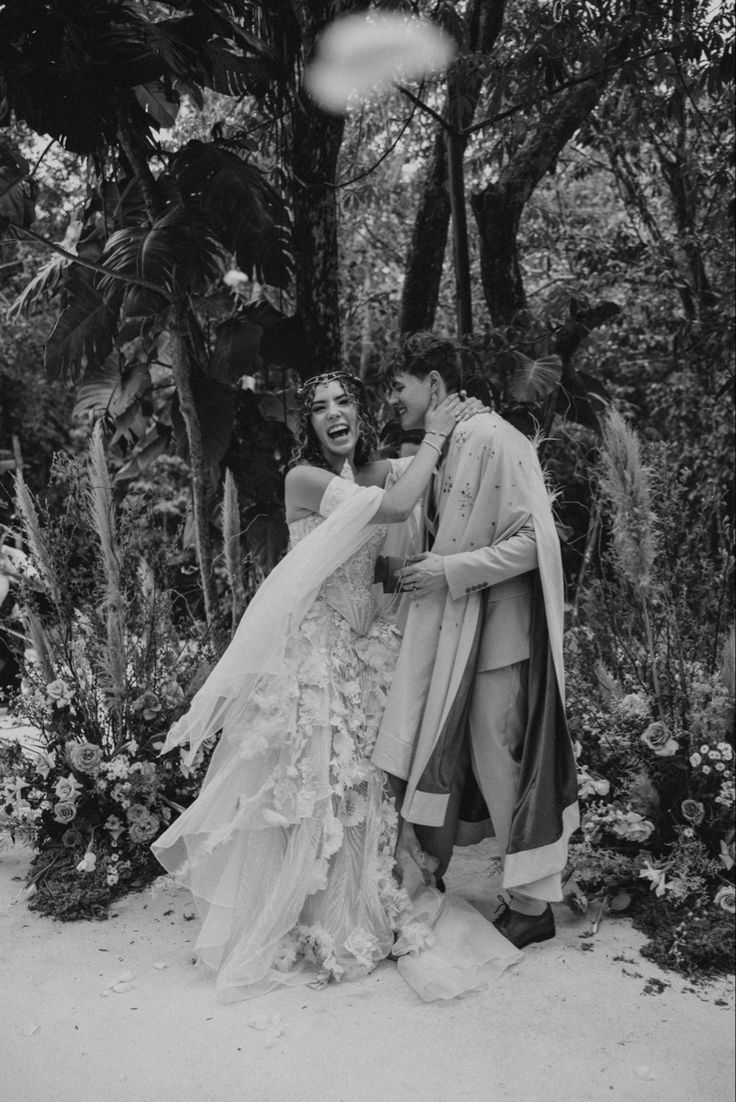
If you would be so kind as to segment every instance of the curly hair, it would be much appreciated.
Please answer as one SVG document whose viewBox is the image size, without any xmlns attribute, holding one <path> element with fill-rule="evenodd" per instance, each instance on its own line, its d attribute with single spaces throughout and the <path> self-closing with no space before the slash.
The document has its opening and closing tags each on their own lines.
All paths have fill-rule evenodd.
<svg viewBox="0 0 736 1102">
<path fill-rule="evenodd" d="M 294 445 L 289 463 L 290 468 L 303 463 L 329 470 L 333 470 L 318 441 L 311 422 L 311 413 L 314 395 L 320 380 L 316 379 L 313 385 L 307 387 L 300 393 L 301 401 L 298 414 Z M 354 458 L 355 467 L 364 466 L 373 459 L 377 448 L 377 432 L 368 407 L 367 397 L 364 388 L 358 379 L 347 374 L 338 381 L 356 405 L 358 437 Z"/>
<path fill-rule="evenodd" d="M 397 374 L 406 373 L 424 379 L 433 370 L 438 372 L 449 393 L 457 390 L 462 384 L 462 365 L 461 346 L 452 338 L 439 336 L 429 331 L 418 331 L 403 337 L 397 348 L 388 357 L 381 368 L 381 375 L 385 385 L 390 387 L 393 379 Z"/>
</svg>

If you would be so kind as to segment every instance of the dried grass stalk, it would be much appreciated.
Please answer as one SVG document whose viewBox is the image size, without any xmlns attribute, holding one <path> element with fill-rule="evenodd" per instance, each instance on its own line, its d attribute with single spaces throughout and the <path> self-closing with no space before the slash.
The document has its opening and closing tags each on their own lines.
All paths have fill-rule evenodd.
<svg viewBox="0 0 736 1102">
<path fill-rule="evenodd" d="M 638 436 L 626 425 L 622 416 L 613 408 L 608 414 L 603 427 L 603 445 L 600 464 L 599 483 L 602 494 L 611 507 L 613 526 L 613 546 L 622 573 L 640 598 L 654 694 L 660 716 L 662 709 L 654 638 L 647 599 L 654 584 L 654 572 L 657 548 L 656 529 L 657 518 L 651 507 L 650 470 L 643 464 Z"/>
<path fill-rule="evenodd" d="M 56 674 L 51 657 L 52 649 L 40 619 L 26 606 L 23 615 L 23 620 L 29 640 L 46 682 L 50 683 L 56 679 Z"/>
<path fill-rule="evenodd" d="M 58 608 L 61 603 L 61 589 L 55 567 L 32 496 L 19 470 L 15 476 L 15 490 L 17 507 L 22 519 L 24 533 L 34 565 L 52 601 Z"/>
<path fill-rule="evenodd" d="M 242 614 L 245 595 L 242 581 L 240 555 L 240 516 L 237 486 L 231 471 L 227 468 L 225 477 L 222 510 L 223 549 L 226 571 L 232 595 L 232 622 L 234 630 Z"/>
<path fill-rule="evenodd" d="M 101 658 L 103 667 L 102 674 L 106 690 L 112 699 L 118 730 L 122 724 L 123 707 L 126 695 L 126 668 L 124 639 L 125 625 L 125 605 L 122 592 L 112 488 L 103 444 L 101 423 L 97 422 L 93 432 L 89 452 L 89 488 L 87 501 L 91 526 L 99 541 L 101 566 L 104 579 L 104 595 L 103 604 L 106 614 L 107 646 Z"/>
<path fill-rule="evenodd" d="M 736 628 L 732 625 L 724 646 L 721 669 L 721 679 L 727 690 L 730 698 L 733 700 L 736 696 Z"/>
</svg>

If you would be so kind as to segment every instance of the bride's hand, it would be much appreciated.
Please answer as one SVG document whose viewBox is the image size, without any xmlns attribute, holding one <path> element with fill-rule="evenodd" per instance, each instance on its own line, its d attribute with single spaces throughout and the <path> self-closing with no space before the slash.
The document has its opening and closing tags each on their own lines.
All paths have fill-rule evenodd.
<svg viewBox="0 0 736 1102">
<path fill-rule="evenodd" d="M 448 396 L 437 406 L 435 397 L 432 398 L 429 409 L 425 415 L 425 421 L 424 426 L 425 432 L 433 432 L 445 437 L 450 436 L 458 419 L 462 403 L 459 395 L 455 393 Z"/>
<path fill-rule="evenodd" d="M 459 407 L 457 419 L 458 422 L 464 421 L 478 414 L 491 412 L 491 409 L 478 399 L 474 397 L 467 397 L 466 392 L 461 390 L 460 395 L 461 403 Z"/>
</svg>

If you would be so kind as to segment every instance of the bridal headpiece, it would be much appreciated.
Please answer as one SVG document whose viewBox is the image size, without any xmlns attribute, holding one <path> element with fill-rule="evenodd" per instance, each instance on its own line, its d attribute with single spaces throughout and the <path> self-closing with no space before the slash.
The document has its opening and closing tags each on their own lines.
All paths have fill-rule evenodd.
<svg viewBox="0 0 736 1102">
<path fill-rule="evenodd" d="M 362 390 L 363 385 L 360 379 L 347 370 L 338 370 L 313 376 L 305 380 L 297 390 L 297 397 L 301 402 L 306 395 L 320 385 L 324 385 L 330 382 L 340 380 L 345 380 Z"/>
</svg>

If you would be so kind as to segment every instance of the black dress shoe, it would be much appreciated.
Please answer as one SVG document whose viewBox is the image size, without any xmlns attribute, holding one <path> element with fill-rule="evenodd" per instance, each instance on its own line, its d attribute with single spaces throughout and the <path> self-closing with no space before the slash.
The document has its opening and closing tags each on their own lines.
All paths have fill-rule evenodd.
<svg viewBox="0 0 736 1102">
<path fill-rule="evenodd" d="M 498 917 L 494 919 L 494 925 L 499 932 L 513 944 L 520 949 L 531 943 L 544 941 L 553 938 L 556 932 L 554 918 L 551 907 L 548 903 L 545 910 L 541 915 L 528 915 L 512 910 L 504 900 Z"/>
</svg>

